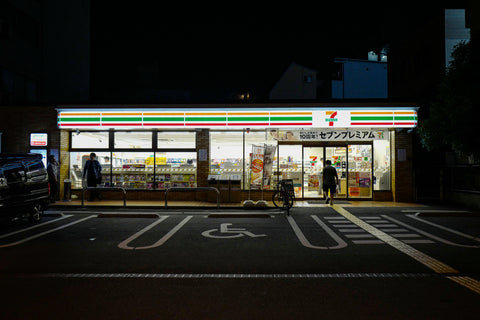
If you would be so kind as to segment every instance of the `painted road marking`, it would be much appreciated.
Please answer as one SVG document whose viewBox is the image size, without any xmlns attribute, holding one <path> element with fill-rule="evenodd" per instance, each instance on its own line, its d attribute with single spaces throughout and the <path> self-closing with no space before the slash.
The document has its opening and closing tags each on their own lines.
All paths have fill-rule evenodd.
<svg viewBox="0 0 480 320">
<path fill-rule="evenodd" d="M 413 215 L 407 215 L 407 217 L 411 218 L 430 225 L 435 227 L 458 235 L 475 241 L 480 243 L 480 239 L 477 237 L 472 236 L 455 230 L 439 225 L 429 221 L 425 220 Z"/>
<path fill-rule="evenodd" d="M 381 228 L 385 228 L 398 227 L 398 225 L 392 224 L 382 223 L 378 223 L 376 222 L 371 224 L 375 227 Z M 367 220 L 366 222 L 368 223 Z"/>
<path fill-rule="evenodd" d="M 346 234 L 345 237 L 353 239 L 368 238 L 376 238 L 373 235 L 369 234 Z"/>
<path fill-rule="evenodd" d="M 343 208 L 337 205 L 333 205 L 333 208 L 340 214 L 381 240 L 382 240 L 396 249 L 404 253 L 428 267 L 437 273 L 442 274 L 450 273 L 452 274 L 460 272 L 434 258 L 429 256 L 401 241 L 393 237 L 366 223 L 353 215 Z M 478 280 L 468 277 L 464 277 L 459 275 L 455 275 L 445 277 L 451 280 L 479 294 L 480 294 L 480 283 Z M 397 223 L 399 222 L 392 218 L 383 215 L 381 216 Z"/>
<path fill-rule="evenodd" d="M 363 233 L 366 231 L 362 229 L 339 229 L 339 232 L 346 233 L 350 232 L 355 233 Z"/>
<path fill-rule="evenodd" d="M 317 246 L 311 244 L 305 236 L 291 215 L 287 216 L 287 220 L 292 228 L 297 237 L 303 246 L 313 249 L 326 250 L 338 249 L 346 247 L 347 243 L 340 237 L 331 229 L 316 216 L 312 215 L 311 216 L 320 226 L 326 232 L 336 241 L 337 245 L 329 247 Z"/>
<path fill-rule="evenodd" d="M 266 237 L 268 235 L 264 234 L 254 234 L 250 232 L 243 228 L 230 228 L 228 227 L 232 225 L 232 223 L 224 223 L 220 225 L 220 229 L 213 229 L 202 232 L 202 236 L 210 238 L 222 239 L 233 238 L 237 238 L 245 236 L 248 236 L 252 238 L 262 237 Z M 223 235 L 212 235 L 213 232 L 219 232 Z"/>
<path fill-rule="evenodd" d="M 355 225 L 350 223 L 349 225 L 340 225 L 334 224 L 333 226 L 337 228 L 357 228 L 359 227 Z"/>
<path fill-rule="evenodd" d="M 411 238 L 420 237 L 422 236 L 417 234 L 411 233 L 403 233 L 401 234 L 389 234 L 392 236 L 396 238 Z"/>
<path fill-rule="evenodd" d="M 451 276 L 447 278 L 458 283 L 463 286 L 464 286 L 473 291 L 479 294 L 480 294 L 480 281 L 477 280 L 470 277 L 458 276 Z"/>
<path fill-rule="evenodd" d="M 9 237 L 9 236 L 13 235 L 30 230 L 46 225 L 62 220 L 68 218 L 72 216 L 73 215 L 66 215 L 57 219 L 34 225 L 30 227 L 19 230 L 13 232 L 7 233 L 9 234 L 0 235 L 0 239 L 3 238 Z"/>
<path fill-rule="evenodd" d="M 414 244 L 432 244 L 436 242 L 426 239 L 405 239 L 401 241 L 405 242 L 403 243 Z"/>
<path fill-rule="evenodd" d="M 194 216 L 188 216 L 173 228 L 159 240 L 155 243 L 149 246 L 138 247 L 134 247 L 128 246 L 129 243 L 136 239 L 155 226 L 163 221 L 169 217 L 167 216 L 161 216 L 159 219 L 146 227 L 133 235 L 119 244 L 118 245 L 119 248 L 129 250 L 141 250 L 150 249 L 161 246 L 166 242 L 179 230 Z"/>
<path fill-rule="evenodd" d="M 81 222 L 85 221 L 94 217 L 96 217 L 96 215 L 92 215 L 87 217 L 67 224 L 47 231 L 37 234 L 15 242 L 3 245 L 0 246 L 0 248 L 15 246 L 16 245 L 27 242 L 31 240 L 35 239 L 48 234 L 68 227 Z"/>
<path fill-rule="evenodd" d="M 459 247 L 472 248 L 480 248 L 480 245 L 467 245 L 455 243 L 445 239 L 439 237 L 412 226 L 397 220 L 398 219 L 391 218 L 393 217 L 384 216 L 385 218 L 390 220 L 402 226 L 410 229 L 425 236 L 440 242 L 450 245 Z M 472 240 L 476 240 L 475 237 L 447 228 L 442 226 L 436 225 L 432 223 L 428 223 L 428 224 L 434 225 L 441 228 L 442 229 L 470 239 Z M 416 217 L 415 217 L 414 219 L 420 219 Z"/>
<path fill-rule="evenodd" d="M 343 220 L 337 219 L 332 219 L 332 217 L 328 217 L 328 222 L 334 225 L 332 226 L 339 229 L 337 230 L 343 233 L 346 238 L 353 239 L 352 242 L 357 245 L 366 245 L 385 244 L 385 242 L 380 240 L 364 240 L 375 238 L 372 234 L 364 234 L 367 232 L 363 229 L 359 229 L 358 226 L 341 216 Z M 380 217 L 361 217 L 361 219 L 368 223 L 370 220 L 372 226 L 376 227 L 385 232 L 408 232 L 408 229 L 402 229 L 396 224 L 392 224 L 392 221 L 386 220 Z M 396 238 L 417 238 L 422 236 L 417 234 L 407 233 L 396 233 L 390 235 Z M 413 244 L 427 244 L 436 243 L 430 240 L 418 239 L 409 239 L 402 242 Z"/>
<path fill-rule="evenodd" d="M 429 256 L 407 244 L 391 236 L 367 223 L 352 214 L 343 208 L 337 205 L 332 205 L 333 209 L 346 218 L 366 231 L 398 250 L 404 253 L 438 273 L 458 273 L 458 271 L 444 263 L 434 258 Z"/>
<path fill-rule="evenodd" d="M 379 239 L 375 240 L 352 240 L 353 243 L 358 244 L 370 245 L 371 244 L 384 244 L 386 243 L 381 240 L 377 240 Z"/>
<path fill-rule="evenodd" d="M 381 230 L 385 232 L 409 232 L 409 230 L 408 229 L 400 228 L 378 228 Z"/>
</svg>

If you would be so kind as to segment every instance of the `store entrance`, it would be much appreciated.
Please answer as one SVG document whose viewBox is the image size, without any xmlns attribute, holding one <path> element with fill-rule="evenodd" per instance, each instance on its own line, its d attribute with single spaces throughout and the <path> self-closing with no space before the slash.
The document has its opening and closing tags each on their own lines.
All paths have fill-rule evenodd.
<svg viewBox="0 0 480 320">
<path fill-rule="evenodd" d="M 303 147 L 303 157 L 302 172 L 303 184 L 302 197 L 309 199 L 325 199 L 321 185 L 321 172 L 325 164 L 325 160 L 331 160 L 332 164 L 336 169 L 340 183 L 340 188 L 336 197 L 342 199 L 372 199 L 372 144 L 351 144 L 346 146 L 325 146 Z"/>
<path fill-rule="evenodd" d="M 321 172 L 323 168 L 324 164 L 324 147 L 303 147 L 303 191 L 304 189 L 303 198 L 310 198 L 314 199 L 323 197 L 323 191 L 320 184 Z"/>
</svg>

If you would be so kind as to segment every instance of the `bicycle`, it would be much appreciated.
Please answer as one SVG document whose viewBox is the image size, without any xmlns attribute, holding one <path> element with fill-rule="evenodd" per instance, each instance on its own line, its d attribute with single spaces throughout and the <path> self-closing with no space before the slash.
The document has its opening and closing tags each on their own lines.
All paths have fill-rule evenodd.
<svg viewBox="0 0 480 320">
<path fill-rule="evenodd" d="M 290 208 L 293 206 L 295 199 L 295 195 L 293 185 L 293 179 L 282 179 L 277 185 L 277 189 L 272 196 L 272 201 L 275 207 L 280 207 L 286 210 L 286 214 L 289 215 Z"/>
</svg>

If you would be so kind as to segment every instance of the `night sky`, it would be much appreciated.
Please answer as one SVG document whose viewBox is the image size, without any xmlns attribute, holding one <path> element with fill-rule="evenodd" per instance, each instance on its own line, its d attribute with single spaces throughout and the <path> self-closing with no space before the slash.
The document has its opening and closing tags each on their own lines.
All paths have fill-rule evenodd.
<svg viewBox="0 0 480 320">
<path fill-rule="evenodd" d="M 380 48 L 412 33 L 417 27 L 427 23 L 433 15 L 441 14 L 443 8 L 462 7 L 463 1 L 436 1 L 431 7 L 414 5 L 415 2 L 402 2 L 402 6 L 388 7 L 343 4 L 326 6 L 321 2 L 312 2 L 308 5 L 265 8 L 252 7 L 245 3 L 229 3 L 229 7 L 217 8 L 179 6 L 175 8 L 143 5 L 138 1 L 131 5 L 92 1 L 92 85 L 96 86 L 97 93 L 107 89 L 139 86 L 136 79 L 138 65 L 150 66 L 157 62 L 159 71 L 155 81 L 161 88 L 174 89 L 251 88 L 259 91 L 268 89 L 292 61 L 319 70 L 319 77 L 330 74 L 330 65 L 335 57 L 366 59 L 368 51 L 373 50 L 378 52 Z"/>
</svg>

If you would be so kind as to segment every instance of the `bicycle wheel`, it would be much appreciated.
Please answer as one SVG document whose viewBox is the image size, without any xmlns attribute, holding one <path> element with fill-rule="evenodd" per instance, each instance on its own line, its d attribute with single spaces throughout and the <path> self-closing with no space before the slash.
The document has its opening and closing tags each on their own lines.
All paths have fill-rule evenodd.
<svg viewBox="0 0 480 320">
<path fill-rule="evenodd" d="M 272 201 L 276 208 L 277 207 L 283 207 L 283 199 L 282 194 L 280 190 L 276 190 L 272 196 Z"/>
<path fill-rule="evenodd" d="M 293 207 L 294 204 L 296 200 L 295 195 L 294 193 L 290 193 L 289 196 L 291 204 L 290 202 L 290 208 Z"/>
<path fill-rule="evenodd" d="M 287 215 L 289 215 L 290 208 L 291 208 L 293 204 L 293 200 L 292 199 L 288 193 L 285 193 L 284 195 L 283 208 L 286 212 Z"/>
</svg>

